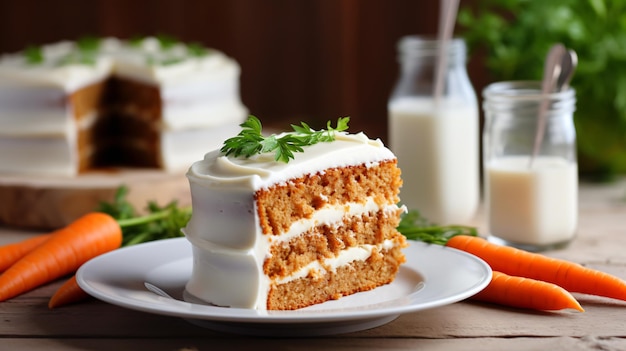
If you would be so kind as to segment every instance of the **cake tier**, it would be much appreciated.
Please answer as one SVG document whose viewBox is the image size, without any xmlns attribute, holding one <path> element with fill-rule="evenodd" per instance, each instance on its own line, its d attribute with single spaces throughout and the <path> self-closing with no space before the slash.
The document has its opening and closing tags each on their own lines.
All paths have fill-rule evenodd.
<svg viewBox="0 0 626 351">
<path fill-rule="evenodd" d="M 359 292 L 371 290 L 375 288 L 392 282 L 401 264 L 405 262 L 405 257 L 401 250 L 401 245 L 388 250 L 375 251 L 365 260 L 353 261 L 334 270 L 321 273 L 313 272 L 305 277 L 271 287 L 268 295 L 267 309 L 272 310 L 293 310 L 336 299 Z"/>
<path fill-rule="evenodd" d="M 293 223 L 304 218 L 311 218 L 313 214 L 327 204 L 332 206 L 348 203 L 365 203 L 369 197 L 378 205 L 399 203 L 398 190 L 401 184 L 400 172 L 395 159 L 381 162 L 376 166 L 360 165 L 329 169 L 284 183 L 278 184 L 266 189 L 259 190 L 255 195 L 258 214 L 263 233 L 270 235 L 280 235 L 288 231 Z"/>
<path fill-rule="evenodd" d="M 401 210 L 391 206 L 389 211 L 384 210 L 352 216 L 346 216 L 341 224 L 326 224 L 317 226 L 302 234 L 285 241 L 280 241 L 271 245 L 268 255 L 264 262 L 263 267 L 264 274 L 273 280 L 285 279 L 302 270 L 313 262 L 323 259 L 331 259 L 339 256 L 343 250 L 366 245 L 377 245 L 382 244 L 387 240 L 393 241 L 400 238 L 395 228 L 397 227 Z"/>
</svg>

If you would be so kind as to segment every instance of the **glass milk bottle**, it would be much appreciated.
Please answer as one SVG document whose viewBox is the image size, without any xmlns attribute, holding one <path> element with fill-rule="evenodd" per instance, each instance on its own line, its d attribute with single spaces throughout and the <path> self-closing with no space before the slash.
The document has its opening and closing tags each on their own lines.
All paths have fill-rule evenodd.
<svg viewBox="0 0 626 351">
<path fill-rule="evenodd" d="M 483 90 L 485 119 L 483 138 L 483 157 L 485 177 L 485 197 L 489 231 L 491 240 L 533 251 L 562 247 L 574 238 L 577 226 L 578 200 L 578 178 L 576 152 L 576 133 L 573 120 L 575 105 L 575 92 L 571 89 L 549 94 L 546 102 L 545 127 L 539 150 L 535 148 L 539 112 L 542 99 L 540 82 L 519 81 L 492 83 Z"/>
<path fill-rule="evenodd" d="M 438 54 L 440 42 L 432 38 L 413 36 L 402 37 L 398 44 L 400 68 L 400 75 L 388 104 L 389 145 L 398 158 L 404 184 L 400 194 L 401 202 L 411 210 L 417 210 L 430 221 L 439 224 L 467 224 L 472 221 L 480 201 L 479 166 L 479 109 L 475 92 L 469 79 L 466 68 L 466 46 L 462 39 L 454 39 L 446 45 L 447 59 L 438 62 L 446 62 L 440 98 L 435 99 L 434 90 Z"/>
</svg>

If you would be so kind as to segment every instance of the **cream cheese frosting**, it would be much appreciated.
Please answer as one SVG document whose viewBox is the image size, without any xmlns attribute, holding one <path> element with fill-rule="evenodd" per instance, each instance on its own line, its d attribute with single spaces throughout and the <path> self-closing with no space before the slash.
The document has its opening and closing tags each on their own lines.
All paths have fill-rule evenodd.
<svg viewBox="0 0 626 351">
<path fill-rule="evenodd" d="M 184 42 L 165 46 L 157 38 L 149 37 L 134 42 L 111 38 L 101 38 L 97 47 L 88 51 L 81 50 L 77 42 L 65 41 L 41 46 L 41 60 L 32 64 L 23 52 L 0 56 L 0 82 L 10 88 L 17 85 L 30 86 L 52 86 L 61 88 L 67 92 L 71 92 L 113 74 L 159 85 L 180 84 L 190 81 L 205 81 L 220 73 L 230 69 L 239 69 L 236 63 L 218 50 L 208 50 L 203 54 L 196 54 Z M 81 62 L 81 54 L 89 57 L 89 63 Z"/>
<path fill-rule="evenodd" d="M 371 140 L 364 133 L 350 134 L 343 132 L 335 132 L 335 142 L 323 142 L 305 147 L 307 151 L 294 154 L 294 159 L 287 163 L 275 161 L 273 154 L 267 153 L 260 154 L 247 158 L 226 157 L 219 150 L 215 150 L 205 155 L 204 160 L 194 163 L 188 172 L 188 176 L 196 182 L 211 186 L 211 184 L 218 184 L 222 187 L 246 187 L 250 190 L 256 190 L 266 187 L 311 173 L 315 173 L 330 168 L 364 164 L 371 165 L 381 161 L 395 158 L 391 151 L 384 146 L 380 139 Z"/>
</svg>

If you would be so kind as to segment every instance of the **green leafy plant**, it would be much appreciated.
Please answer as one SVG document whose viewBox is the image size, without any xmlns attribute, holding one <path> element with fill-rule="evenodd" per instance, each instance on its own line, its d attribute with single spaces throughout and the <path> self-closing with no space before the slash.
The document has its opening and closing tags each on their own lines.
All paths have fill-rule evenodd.
<svg viewBox="0 0 626 351">
<path fill-rule="evenodd" d="M 267 137 L 263 136 L 262 131 L 262 125 L 259 119 L 254 116 L 249 116 L 247 120 L 240 125 L 242 128 L 241 132 L 236 136 L 226 140 L 221 150 L 226 156 L 231 154 L 237 157 L 248 157 L 258 154 L 271 152 L 275 152 L 275 160 L 287 163 L 294 158 L 294 152 L 303 152 L 303 147 L 322 142 L 329 142 L 335 139 L 335 132 L 347 131 L 348 127 L 349 117 L 338 118 L 337 125 L 334 129 L 329 120 L 326 130 L 315 131 L 302 121 L 300 126 L 292 125 L 293 132 L 286 133 L 279 135 L 273 134 Z"/>
<path fill-rule="evenodd" d="M 112 202 L 101 202 L 97 210 L 108 214 L 115 218 L 122 229 L 123 235 L 122 246 L 128 246 L 145 242 L 164 239 L 179 237 L 183 236 L 181 229 L 186 225 L 190 218 L 192 212 L 191 207 L 180 208 L 175 200 L 163 206 L 159 206 L 156 202 L 152 201 L 148 202 L 146 214 L 140 215 L 134 206 L 127 200 L 128 188 L 125 186 L 120 186 L 117 190 Z"/>
<path fill-rule="evenodd" d="M 619 0 L 572 0 L 550 1 L 514 0 L 482 0 L 470 7 L 464 7 L 458 12 L 459 34 L 467 41 L 471 54 L 482 51 L 485 55 L 485 65 L 494 80 L 541 80 L 544 59 L 551 45 L 560 42 L 578 52 L 579 64 L 571 84 L 577 91 L 577 108 L 575 119 L 578 136 L 579 162 L 583 172 L 606 177 L 626 172 L 626 2 Z"/>
<path fill-rule="evenodd" d="M 408 239 L 420 241 L 433 244 L 445 245 L 451 237 L 458 235 L 462 235 L 479 236 L 476 228 L 468 226 L 454 225 L 437 225 L 430 222 L 417 211 L 415 210 L 410 210 L 402 216 L 401 221 L 396 229 Z"/>
<path fill-rule="evenodd" d="M 27 63 L 32 64 L 40 64 L 44 61 L 44 57 L 41 46 L 28 46 L 24 51 L 24 56 Z"/>
</svg>

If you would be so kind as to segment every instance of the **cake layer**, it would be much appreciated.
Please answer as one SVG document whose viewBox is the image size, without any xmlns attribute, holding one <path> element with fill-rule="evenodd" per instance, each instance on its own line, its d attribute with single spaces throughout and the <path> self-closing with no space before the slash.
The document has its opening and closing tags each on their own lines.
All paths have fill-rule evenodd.
<svg viewBox="0 0 626 351">
<path fill-rule="evenodd" d="M 396 229 L 399 222 L 399 214 L 401 210 L 397 208 L 389 213 L 383 210 L 370 213 L 364 213 L 359 216 L 346 217 L 340 224 L 327 224 L 316 226 L 300 235 L 294 237 L 289 240 L 271 244 L 268 255 L 263 265 L 263 272 L 271 279 L 285 279 L 320 258 L 330 258 L 337 257 L 342 251 L 352 247 L 358 247 L 364 245 L 376 245 L 381 244 L 386 240 L 392 240 L 398 237 Z"/>
<path fill-rule="evenodd" d="M 62 138 L 50 137 L 28 138 L 0 137 L 0 172 L 5 173 L 34 173 L 42 175 L 72 175 L 76 174 L 77 155 L 75 151 L 73 138 L 68 140 Z"/>
<path fill-rule="evenodd" d="M 294 222 L 302 218 L 310 218 L 315 211 L 321 208 L 327 203 L 331 205 L 347 203 L 365 203 L 368 197 L 372 196 L 376 204 L 394 204 L 399 202 L 398 192 L 401 182 L 399 177 L 400 172 L 395 159 L 381 162 L 375 166 L 362 165 L 328 169 L 291 181 L 287 184 L 278 184 L 266 189 L 259 190 L 255 195 L 256 202 L 260 223 L 264 234 L 279 235 L 287 231 Z"/>
<path fill-rule="evenodd" d="M 85 139 L 85 145 L 92 145 L 87 140 L 89 134 L 82 134 L 70 139 L 51 137 L 23 138 L 0 136 L 0 173 L 13 174 L 36 174 L 42 176 L 76 176 L 77 172 L 87 170 L 94 166 L 90 156 L 93 151 L 85 148 L 81 156 L 80 169 L 76 167 L 78 155 L 75 150 L 76 141 L 73 138 Z M 215 128 L 164 132 L 160 137 L 159 146 L 161 153 L 160 163 L 165 171 L 172 172 L 179 172 L 203 156 L 205 148 L 212 149 L 218 148 L 222 139 L 238 129 L 237 125 L 227 125 Z"/>
<path fill-rule="evenodd" d="M 66 109 L 66 93 L 58 87 L 40 87 L 32 88 L 28 87 L 21 89 L 7 85 L 0 80 L 0 136 L 50 136 L 55 135 L 64 136 L 71 132 L 69 123 L 73 118 L 72 112 Z"/>
<path fill-rule="evenodd" d="M 380 253 L 393 252 L 395 259 L 389 262 L 398 264 L 404 262 L 404 257 L 400 250 L 407 245 L 402 235 L 391 240 L 387 240 L 377 245 L 366 244 L 352 247 L 341 251 L 338 255 L 311 262 L 289 276 L 278 280 L 269 279 L 259 268 L 259 255 L 262 262 L 266 255 L 254 254 L 253 250 L 245 251 L 228 250 L 205 243 L 195 243 L 191 240 L 193 255 L 193 267 L 191 276 L 186 286 L 187 292 L 199 299 L 215 305 L 241 308 L 272 309 L 268 302 L 268 297 L 272 290 L 284 285 L 294 284 L 298 281 L 312 277 L 322 277 L 340 270 L 344 267 L 361 262 L 376 260 Z M 390 282 L 380 273 L 382 279 L 380 285 Z M 320 302 L 311 300 L 311 304 Z M 329 292 L 336 291 L 329 288 Z M 348 294 L 347 290 L 341 293 Z"/>
<path fill-rule="evenodd" d="M 335 300 L 344 296 L 373 289 L 393 281 L 400 265 L 406 261 L 399 245 L 390 249 L 379 252 L 375 249 L 366 260 L 356 260 L 330 271 L 319 272 L 315 271 L 304 277 L 271 287 L 268 296 L 267 308 L 271 310 L 294 310 L 330 300 Z"/>
</svg>

